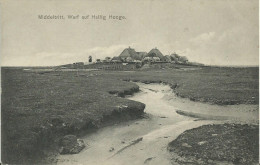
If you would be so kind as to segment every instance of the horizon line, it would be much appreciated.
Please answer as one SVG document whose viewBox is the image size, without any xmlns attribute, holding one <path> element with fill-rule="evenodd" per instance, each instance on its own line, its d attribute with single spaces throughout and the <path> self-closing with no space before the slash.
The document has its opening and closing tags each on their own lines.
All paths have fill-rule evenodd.
<svg viewBox="0 0 260 165">
<path fill-rule="evenodd" d="M 216 65 L 202 64 L 205 66 L 220 67 L 259 67 L 259 63 L 258 65 Z M 11 65 L 1 66 L 1 68 L 4 67 L 55 67 L 63 65 L 68 65 L 66 64 L 61 64 L 59 65 L 50 65 L 42 66 L 38 65 L 20 66 Z M 69 62 L 68 64 L 70 64 Z"/>
</svg>

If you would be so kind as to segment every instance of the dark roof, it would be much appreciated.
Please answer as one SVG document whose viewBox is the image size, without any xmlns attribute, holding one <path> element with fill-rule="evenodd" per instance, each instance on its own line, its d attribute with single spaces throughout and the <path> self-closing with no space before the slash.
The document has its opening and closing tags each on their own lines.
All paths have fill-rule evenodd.
<svg viewBox="0 0 260 165">
<path fill-rule="evenodd" d="M 133 49 L 129 47 L 129 48 L 124 49 L 123 51 L 119 56 L 119 57 L 124 58 L 130 57 L 135 60 L 140 60 L 143 58 L 134 50 L 136 49 Z"/>
<path fill-rule="evenodd" d="M 153 49 L 145 56 L 154 57 L 152 56 L 159 57 L 160 59 L 164 59 L 164 55 L 156 48 Z"/>
</svg>

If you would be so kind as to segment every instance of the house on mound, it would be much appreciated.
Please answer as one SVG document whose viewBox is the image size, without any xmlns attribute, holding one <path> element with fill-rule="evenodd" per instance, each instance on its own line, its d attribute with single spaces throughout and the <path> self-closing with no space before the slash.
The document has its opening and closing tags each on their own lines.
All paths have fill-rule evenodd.
<svg viewBox="0 0 260 165">
<path fill-rule="evenodd" d="M 138 53 L 134 50 L 136 49 L 133 49 L 129 47 L 129 48 L 124 49 L 123 52 L 118 56 L 125 62 L 129 62 L 137 60 L 140 61 L 142 60 L 142 54 L 143 56 L 144 52 L 138 52 Z"/>
<path fill-rule="evenodd" d="M 153 49 L 143 58 L 145 62 L 146 60 L 147 62 L 147 60 L 152 62 L 156 61 L 154 62 L 165 61 L 165 58 L 163 54 L 156 48 L 155 48 Z"/>
</svg>

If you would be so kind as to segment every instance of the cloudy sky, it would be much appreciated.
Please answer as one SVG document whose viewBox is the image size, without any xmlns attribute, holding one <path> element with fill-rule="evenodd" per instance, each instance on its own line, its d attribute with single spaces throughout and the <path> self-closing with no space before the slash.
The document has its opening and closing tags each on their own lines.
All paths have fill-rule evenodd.
<svg viewBox="0 0 260 165">
<path fill-rule="evenodd" d="M 126 47 L 131 46 L 137 51 L 149 51 L 156 46 L 164 55 L 176 52 L 187 57 L 191 61 L 200 62 L 205 64 L 218 65 L 259 65 L 258 49 L 259 45 L 258 20 L 258 0 L 181 0 L 161 1 L 157 0 L 131 1 L 131 2 L 115 0 L 109 1 L 87 1 L 76 0 L 72 1 L 62 0 L 1 0 L 1 66 L 47 66 L 64 64 L 88 60 L 88 56 L 91 55 L 95 58 L 103 58 L 107 56 L 118 56 Z M 58 20 L 40 20 L 37 15 L 63 15 L 66 19 Z M 106 20 L 81 19 L 81 16 L 101 15 L 106 16 Z M 108 19 L 108 15 L 121 16 L 125 16 L 126 20 L 112 20 Z M 79 19 L 72 20 L 67 18 L 67 15 L 80 15 Z"/>
</svg>

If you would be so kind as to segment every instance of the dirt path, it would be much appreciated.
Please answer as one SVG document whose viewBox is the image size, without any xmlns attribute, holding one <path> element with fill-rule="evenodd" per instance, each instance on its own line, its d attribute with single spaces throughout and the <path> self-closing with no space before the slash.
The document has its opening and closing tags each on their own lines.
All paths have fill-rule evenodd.
<svg viewBox="0 0 260 165">
<path fill-rule="evenodd" d="M 167 148 L 168 144 L 184 131 L 193 128 L 198 127 L 205 124 L 218 123 L 218 121 L 202 120 L 196 120 L 193 118 L 177 114 L 175 110 L 180 110 L 180 105 L 185 110 L 193 107 L 192 106 L 193 102 L 182 99 L 177 99 L 172 92 L 169 86 L 160 84 L 138 84 L 143 91 L 129 98 L 146 104 L 145 112 L 147 113 L 147 118 L 128 122 L 118 125 L 111 126 L 103 128 L 92 134 L 86 136 L 83 139 L 88 146 L 78 154 L 72 155 L 62 155 L 58 157 L 58 164 L 85 164 L 90 165 L 94 164 L 109 165 L 119 165 L 123 164 L 127 165 L 154 164 L 154 165 L 161 164 L 167 165 L 171 163 L 171 158 L 166 148 Z M 203 106 L 203 112 L 213 105 Z"/>
</svg>

